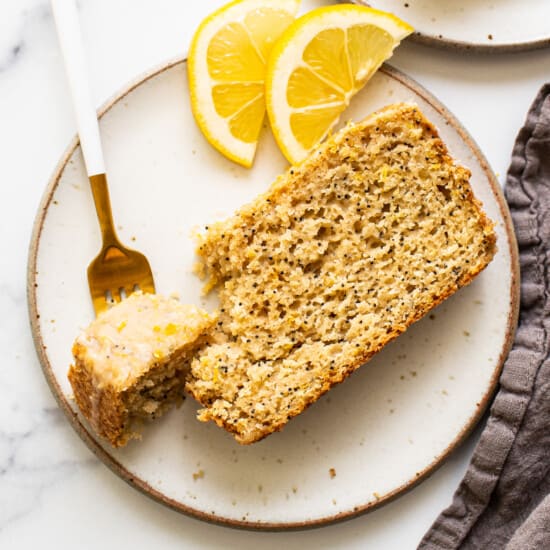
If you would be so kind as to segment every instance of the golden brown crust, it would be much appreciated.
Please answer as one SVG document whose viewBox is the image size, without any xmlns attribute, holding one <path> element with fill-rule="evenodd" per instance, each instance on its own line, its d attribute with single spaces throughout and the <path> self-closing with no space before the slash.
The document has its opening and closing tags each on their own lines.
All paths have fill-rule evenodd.
<svg viewBox="0 0 550 550">
<path fill-rule="evenodd" d="M 79 335 L 73 347 L 74 362 L 69 369 L 68 377 L 72 387 L 76 404 L 95 432 L 115 447 L 122 447 L 131 439 L 140 437 L 136 430 L 137 424 L 143 419 L 154 419 L 182 401 L 186 375 L 190 358 L 194 350 L 203 343 L 203 335 L 216 321 L 217 317 L 190 305 L 183 305 L 173 298 L 136 292 L 131 296 L 99 316 Z"/>
<path fill-rule="evenodd" d="M 430 307 L 424 310 L 416 310 L 414 316 L 409 319 L 407 323 L 398 330 L 393 330 L 387 337 L 385 341 L 378 346 L 378 348 L 361 356 L 352 364 L 348 368 L 342 376 L 333 379 L 329 379 L 317 396 L 313 399 L 308 400 L 301 409 L 292 410 L 290 416 L 295 417 L 303 412 L 333 387 L 343 382 L 360 367 L 365 364 L 386 346 L 403 333 L 409 327 L 423 317 L 449 297 L 453 295 L 459 288 L 466 286 L 478 275 L 479 271 L 468 275 L 459 282 L 454 289 L 450 288 L 446 294 L 440 296 L 434 301 Z M 275 432 L 282 430 L 287 422 L 282 422 L 271 426 L 264 432 L 260 438 L 249 441 L 245 440 L 241 441 L 239 437 L 239 433 L 233 430 L 230 424 L 220 422 L 215 418 L 212 419 L 221 427 L 235 434 L 237 441 L 243 444 L 251 444 L 260 440 Z"/>
<path fill-rule="evenodd" d="M 124 403 L 123 393 L 116 392 L 112 387 L 99 388 L 93 381 L 93 365 L 87 364 L 77 358 L 70 368 L 68 377 L 72 387 L 75 400 L 80 410 L 97 434 L 106 439 L 115 447 L 124 446 L 133 435 L 127 432 L 128 410 Z M 82 357 L 86 352 L 77 342 L 73 348 L 73 356 Z"/>
<path fill-rule="evenodd" d="M 241 444 L 253 443 L 278 430 L 336 384 L 340 383 L 387 344 L 459 288 L 468 284 L 491 260 L 496 250 L 493 226 L 474 197 L 469 182 L 470 172 L 454 163 L 435 129 L 416 108 L 408 105 L 393 105 L 379 111 L 361 123 L 336 134 L 300 165 L 279 178 L 268 191 L 241 209 L 229 220 L 210 226 L 197 249 L 212 283 L 218 285 L 222 307 L 221 326 L 193 363 L 188 390 L 204 407 L 198 419 L 211 420 L 233 434 Z M 312 311 L 299 304 L 295 310 L 299 318 L 296 322 L 291 303 L 299 303 L 301 296 L 307 296 L 306 301 L 317 297 L 306 288 L 318 287 L 323 300 L 329 299 L 324 287 L 316 285 L 324 277 L 333 288 L 332 270 L 338 269 L 338 251 L 319 236 L 325 229 L 307 233 L 308 223 L 316 224 L 320 215 L 334 227 L 334 219 L 325 212 L 349 190 L 359 212 L 372 203 L 384 211 L 367 210 L 368 215 L 357 215 L 342 228 L 353 244 L 355 226 L 366 226 L 365 254 L 369 257 L 369 230 L 376 230 L 377 222 L 362 221 L 383 218 L 386 228 L 393 229 L 392 220 L 404 220 L 405 234 L 410 220 L 387 202 L 376 201 L 379 191 L 391 197 L 396 184 L 405 200 L 397 204 L 414 212 L 424 211 L 423 202 L 443 211 L 448 218 L 441 217 L 441 225 L 434 227 L 429 211 L 422 216 L 430 222 L 420 226 L 433 233 L 420 233 L 420 241 L 435 233 L 458 250 L 467 251 L 456 264 L 434 261 L 434 248 L 419 264 L 429 275 L 437 267 L 443 274 L 438 283 L 420 291 L 425 293 L 400 315 L 376 317 L 383 325 L 371 341 L 346 336 L 354 332 L 340 330 L 337 343 L 331 345 L 322 320 L 314 315 L 314 321 L 324 327 L 313 333 L 302 319 Z M 296 252 L 283 259 L 287 264 L 296 259 L 298 266 L 288 270 L 280 255 L 261 252 L 262 239 L 269 249 L 285 239 Z M 366 201 L 352 192 L 357 177 L 365 177 L 365 190 L 375 194 Z M 357 296 L 360 306 L 344 312 L 352 320 L 359 310 L 364 319 L 369 318 L 360 301 L 377 305 L 365 295 Z M 358 151 L 367 151 L 366 172 L 357 171 Z M 316 256 L 306 251 L 308 238 L 325 252 Z M 345 359 L 335 369 L 327 363 L 334 352 Z M 358 290 L 343 270 L 347 294 Z M 248 300 L 247 295 L 269 293 L 271 299 Z M 389 161 L 390 178 L 385 177 L 381 157 Z M 393 244 L 381 237 L 380 246 L 391 252 Z M 409 285 L 401 278 L 398 287 L 405 293 Z M 457 225 L 456 212 L 464 217 L 464 226 Z M 366 259 L 352 250 L 352 257 L 361 262 Z M 319 279 L 311 279 L 311 270 L 319 270 Z M 314 347 L 316 337 L 325 348 Z M 225 365 L 223 375 L 218 373 L 219 365 Z M 336 191 L 326 198 L 332 184 Z M 350 166 L 343 172 L 337 168 L 341 165 Z M 409 262 L 408 251 L 400 256 Z M 425 149 L 415 137 L 426 141 Z M 410 198 L 420 192 L 418 202 Z M 279 304 L 274 316 L 273 301 Z M 254 280 L 256 292 L 248 286 Z M 300 278 L 307 280 L 305 291 Z M 277 292 L 278 299 L 271 297 L 271 292 Z M 381 291 L 389 289 L 380 282 Z M 370 290 L 359 285 L 362 293 Z M 278 323 L 278 311 L 284 319 Z M 254 347 L 254 337 L 261 343 Z"/>
<path fill-rule="evenodd" d="M 290 410 L 286 421 L 267 426 L 261 436 L 253 439 L 245 439 L 233 424 L 229 423 L 218 417 L 205 415 L 205 419 L 214 421 L 220 427 L 233 434 L 237 442 L 246 445 L 260 441 L 271 434 L 282 430 L 290 419 L 302 413 L 332 388 L 345 380 L 360 367 L 365 364 L 387 345 L 403 333 L 406 329 L 419 320 L 461 288 L 471 283 L 482 269 L 465 275 L 457 282 L 455 287 L 450 287 L 447 292 L 435 299 L 429 308 L 416 310 L 413 315 L 404 325 L 388 334 L 386 339 L 374 350 L 361 356 L 340 376 L 327 380 L 317 395 L 303 403 L 303 407 Z M 201 405 L 208 407 L 209 402 L 201 400 L 201 395 L 196 395 L 188 388 L 191 394 Z M 489 238 L 489 246 L 496 245 L 496 238 L 493 233 Z M 492 227 L 490 221 L 487 227 Z"/>
</svg>

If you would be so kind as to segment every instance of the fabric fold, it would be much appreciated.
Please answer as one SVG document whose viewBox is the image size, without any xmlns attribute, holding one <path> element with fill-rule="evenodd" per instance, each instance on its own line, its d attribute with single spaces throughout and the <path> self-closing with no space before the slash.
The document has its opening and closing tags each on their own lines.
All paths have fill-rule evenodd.
<svg viewBox="0 0 550 550">
<path fill-rule="evenodd" d="M 470 465 L 449 506 L 436 520 L 419 545 L 420 550 L 478 549 L 489 550 L 550 549 L 550 390 L 550 360 L 549 356 L 550 309 L 550 84 L 546 84 L 539 92 L 517 137 L 506 182 L 505 195 L 509 205 L 518 242 L 521 274 L 521 304 L 519 324 L 512 349 L 504 365 L 500 380 L 500 387 L 491 407 L 486 426 L 475 449 Z"/>
</svg>

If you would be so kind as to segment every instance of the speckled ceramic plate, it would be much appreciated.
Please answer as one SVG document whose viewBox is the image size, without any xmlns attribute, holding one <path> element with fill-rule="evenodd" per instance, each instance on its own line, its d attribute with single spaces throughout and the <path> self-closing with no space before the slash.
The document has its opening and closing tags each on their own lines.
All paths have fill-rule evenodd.
<svg viewBox="0 0 550 550">
<path fill-rule="evenodd" d="M 386 11 L 392 12 L 412 25 L 417 31 L 411 38 L 425 44 L 463 49 L 494 51 L 509 51 L 533 49 L 550 45 L 550 2 L 546 0 L 350 0 L 356 3 L 368 5 Z"/>
<path fill-rule="evenodd" d="M 115 451 L 96 439 L 74 408 L 66 375 L 71 358 L 70 349 L 76 334 L 94 318 L 84 270 L 99 248 L 100 234 L 77 140 L 69 146 L 47 188 L 36 220 L 29 261 L 29 302 L 33 334 L 47 380 L 73 427 L 100 459 L 130 484 L 168 506 L 200 518 L 241 527 L 279 529 L 313 526 L 353 516 L 376 507 L 411 488 L 444 461 L 477 423 L 492 394 L 515 327 L 518 294 L 517 255 L 507 209 L 498 185 L 479 149 L 448 111 L 416 83 L 388 66 L 381 70 L 355 100 L 345 119 L 357 119 L 390 102 L 414 100 L 437 126 L 454 155 L 473 171 L 472 186 L 497 226 L 500 251 L 483 274 L 408 331 L 373 360 L 279 432 L 254 445 L 241 447 L 224 430 L 195 420 L 197 407 L 192 398 L 145 430 L 142 442 L 133 442 L 125 449 Z M 201 303 L 199 282 L 192 273 L 193 257 L 192 229 L 226 216 L 265 189 L 286 166 L 268 131 L 264 132 L 254 168 L 248 171 L 224 159 L 206 143 L 193 122 L 188 100 L 185 61 L 178 60 L 150 74 L 108 103 L 102 110 L 101 126 L 112 193 L 113 208 L 122 240 L 147 254 L 153 267 L 158 290 L 163 293 L 178 292 L 184 302 Z"/>
</svg>

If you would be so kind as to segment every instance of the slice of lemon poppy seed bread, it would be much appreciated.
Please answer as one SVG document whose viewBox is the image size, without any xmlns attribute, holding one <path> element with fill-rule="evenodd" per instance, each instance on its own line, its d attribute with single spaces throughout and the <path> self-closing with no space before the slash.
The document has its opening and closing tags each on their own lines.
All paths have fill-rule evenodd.
<svg viewBox="0 0 550 550">
<path fill-rule="evenodd" d="M 182 401 L 185 380 L 192 352 L 201 344 L 203 334 L 215 325 L 216 317 L 192 305 L 183 305 L 176 299 L 150 294 L 135 292 L 129 297 L 97 317 L 77 338 L 73 347 L 74 362 L 71 366 L 68 375 L 77 405 L 97 434 L 106 439 L 115 447 L 122 447 L 132 438 L 140 438 L 137 427 L 140 421 L 159 417 L 172 406 Z"/>
<path fill-rule="evenodd" d="M 204 407 L 199 413 L 199 420 L 212 420 L 233 434 L 239 443 L 250 444 L 281 428 L 333 386 L 344 379 L 418 319 L 471 280 L 490 263 L 496 249 L 494 227 L 471 192 L 468 170 L 455 164 L 436 131 L 415 105 L 398 104 L 389 106 L 357 124 L 346 127 L 317 149 L 308 159 L 279 178 L 268 191 L 226 221 L 212 225 L 200 239 L 198 253 L 210 287 L 218 286 L 221 313 L 215 328 L 193 358 L 186 388 Z"/>
</svg>

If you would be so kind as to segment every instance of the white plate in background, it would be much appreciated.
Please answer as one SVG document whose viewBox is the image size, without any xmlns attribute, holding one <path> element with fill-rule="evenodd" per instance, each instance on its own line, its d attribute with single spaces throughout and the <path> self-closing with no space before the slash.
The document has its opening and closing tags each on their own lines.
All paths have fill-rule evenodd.
<svg viewBox="0 0 550 550">
<path fill-rule="evenodd" d="M 417 30 L 412 38 L 429 45 L 437 45 L 465 49 L 495 51 L 508 51 L 534 49 L 550 45 L 550 2 L 546 0 L 350 0 L 358 4 L 369 5 L 377 9 L 393 13 L 413 26 Z"/>
</svg>

